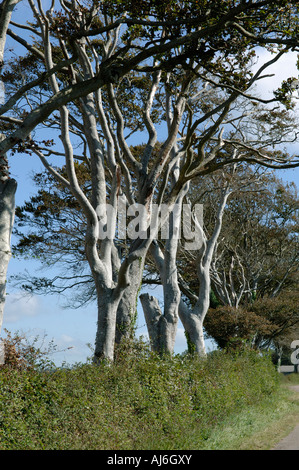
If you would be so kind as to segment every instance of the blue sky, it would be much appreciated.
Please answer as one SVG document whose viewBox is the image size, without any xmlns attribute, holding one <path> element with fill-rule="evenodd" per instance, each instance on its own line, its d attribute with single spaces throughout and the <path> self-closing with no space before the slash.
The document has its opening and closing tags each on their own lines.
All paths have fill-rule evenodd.
<svg viewBox="0 0 299 470">
<path fill-rule="evenodd" d="M 7 292 L 8 292 L 4 315 L 3 327 L 12 332 L 23 332 L 28 336 L 35 337 L 39 335 L 41 342 L 46 334 L 46 340 L 53 340 L 61 352 L 54 354 L 52 358 L 59 366 L 64 360 L 68 363 L 83 362 L 91 355 L 91 350 L 86 344 L 90 343 L 93 347 L 95 337 L 97 316 L 96 305 L 91 304 L 84 308 L 75 310 L 63 308 L 64 299 L 57 296 L 27 296 L 8 282 Z M 12 176 L 18 181 L 18 187 L 16 195 L 16 204 L 20 205 L 36 192 L 31 177 L 33 171 L 43 171 L 43 167 L 36 156 L 20 155 L 14 155 L 9 158 Z M 299 76 L 295 66 L 296 59 L 292 55 L 275 64 L 272 70 L 276 76 L 259 83 L 259 92 L 264 98 L 285 78 L 290 75 Z M 13 275 L 26 270 L 34 274 L 41 268 L 38 261 L 11 259 L 8 271 L 8 278 Z M 175 351 L 180 353 L 186 349 L 186 343 L 182 326 L 179 325 Z M 294 181 L 299 188 L 299 169 L 279 172 L 282 178 L 289 181 Z M 146 328 L 140 303 L 138 309 L 139 313 L 137 333 L 146 335 Z M 207 341 L 207 349 L 213 348 L 213 344 Z M 297 143 L 293 148 L 294 153 L 297 148 L 299 154 L 299 147 Z M 154 295 L 160 294 L 157 290 Z M 18 16 L 22 13 L 19 9 Z"/>
</svg>

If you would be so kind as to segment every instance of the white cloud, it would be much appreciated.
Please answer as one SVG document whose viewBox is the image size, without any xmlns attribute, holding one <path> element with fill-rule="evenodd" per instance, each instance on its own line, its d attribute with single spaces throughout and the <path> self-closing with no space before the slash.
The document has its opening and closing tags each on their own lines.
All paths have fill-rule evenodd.
<svg viewBox="0 0 299 470">
<path fill-rule="evenodd" d="M 69 345 L 68 346 L 75 341 L 74 338 L 68 335 L 64 334 L 62 334 L 60 340 L 61 338 L 61 342 L 65 345 Z"/>
<path fill-rule="evenodd" d="M 29 297 L 24 295 L 24 293 L 17 292 L 12 294 L 7 295 L 6 300 L 4 312 L 4 319 L 5 323 L 13 323 L 18 322 L 23 319 L 27 317 L 31 317 L 35 316 L 39 313 L 40 309 L 40 302 L 38 298 L 34 296 Z"/>
<path fill-rule="evenodd" d="M 262 79 L 257 82 L 257 88 L 258 92 L 262 98 L 267 99 L 271 98 L 273 91 L 274 90 L 281 86 L 282 81 L 286 80 L 289 77 L 293 77 L 298 78 L 298 70 L 296 65 L 297 59 L 297 53 L 293 52 L 289 52 L 283 56 L 276 62 L 267 68 L 261 75 L 268 75 L 273 74 L 273 76 Z M 274 58 L 274 55 L 264 50 L 258 50 L 257 53 L 258 62 L 253 66 L 253 71 L 256 72 L 261 65 Z"/>
</svg>

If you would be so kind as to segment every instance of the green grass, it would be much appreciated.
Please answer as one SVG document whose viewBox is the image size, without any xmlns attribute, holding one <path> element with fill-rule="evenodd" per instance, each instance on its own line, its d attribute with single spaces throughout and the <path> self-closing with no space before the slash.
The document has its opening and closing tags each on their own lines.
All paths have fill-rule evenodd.
<svg viewBox="0 0 299 470">
<path fill-rule="evenodd" d="M 276 394 L 250 407 L 246 407 L 242 410 L 229 416 L 219 425 L 214 428 L 206 442 L 202 447 L 203 449 L 232 450 L 268 450 L 272 448 L 296 426 L 294 425 L 299 423 L 299 402 L 292 401 L 292 394 L 285 390 L 279 390 Z"/>
<path fill-rule="evenodd" d="M 49 450 L 87 449 L 110 450 L 171 450 L 218 449 L 251 448 L 253 436 L 268 430 L 271 425 L 291 413 L 299 412 L 299 403 L 291 399 L 288 390 L 281 385 L 281 379 L 268 357 L 259 355 L 252 351 L 244 351 L 237 354 L 226 354 L 218 351 L 210 354 L 207 360 L 198 360 L 179 356 L 161 359 L 150 354 L 146 348 L 136 345 L 134 349 L 119 355 L 117 364 L 96 366 L 89 364 L 80 364 L 70 368 L 64 367 L 46 371 L 41 369 L 19 370 L 8 368 L 0 369 L 0 450 Z"/>
</svg>

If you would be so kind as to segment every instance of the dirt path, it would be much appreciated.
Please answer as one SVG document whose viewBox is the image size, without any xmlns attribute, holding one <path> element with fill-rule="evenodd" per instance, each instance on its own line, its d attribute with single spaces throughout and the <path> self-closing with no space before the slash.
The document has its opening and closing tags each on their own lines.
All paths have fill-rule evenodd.
<svg viewBox="0 0 299 470">
<path fill-rule="evenodd" d="M 298 424 L 291 433 L 287 436 L 275 446 L 272 450 L 299 450 L 299 424 Z M 299 385 L 294 385 L 289 387 L 289 388 L 298 392 L 299 394 Z"/>
</svg>

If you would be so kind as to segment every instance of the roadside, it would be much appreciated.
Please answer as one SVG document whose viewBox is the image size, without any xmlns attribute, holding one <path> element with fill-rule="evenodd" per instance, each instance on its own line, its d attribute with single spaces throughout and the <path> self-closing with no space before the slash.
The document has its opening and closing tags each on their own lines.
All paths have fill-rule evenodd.
<svg viewBox="0 0 299 470">
<path fill-rule="evenodd" d="M 289 434 L 280 441 L 272 450 L 299 450 L 299 424 L 297 424 L 290 434 Z M 288 385 L 289 389 L 299 394 L 299 385 Z"/>
<path fill-rule="evenodd" d="M 290 376 L 281 376 L 281 385 L 278 393 L 269 396 L 267 400 L 251 407 L 245 407 L 242 411 L 230 416 L 219 426 L 217 426 L 206 441 L 202 449 L 211 450 L 272 450 L 286 438 L 296 427 L 299 423 L 299 374 L 291 374 Z"/>
<path fill-rule="evenodd" d="M 276 413 L 273 414 L 274 419 L 263 429 L 256 433 L 247 440 L 246 439 L 241 448 L 252 450 L 299 450 L 299 374 L 291 374 L 282 377 L 282 397 L 285 400 L 277 405 Z"/>
</svg>

